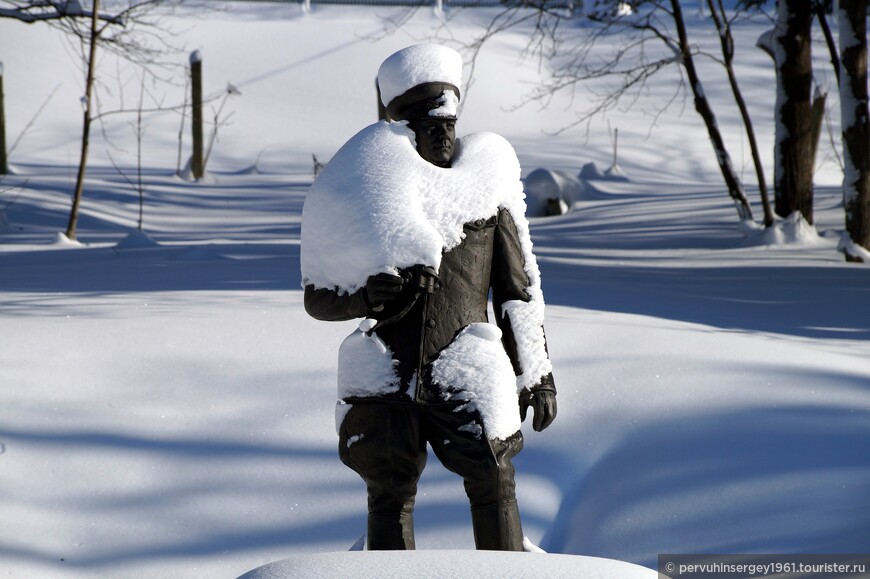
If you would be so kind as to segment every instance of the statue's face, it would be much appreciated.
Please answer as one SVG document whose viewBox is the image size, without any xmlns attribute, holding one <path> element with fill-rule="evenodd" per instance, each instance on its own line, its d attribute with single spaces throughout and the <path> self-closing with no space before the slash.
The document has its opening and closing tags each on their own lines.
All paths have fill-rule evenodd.
<svg viewBox="0 0 870 579">
<path fill-rule="evenodd" d="M 449 167 L 454 154 L 455 144 L 455 119 L 448 119 L 434 117 L 410 122 L 409 127 L 415 132 L 418 152 L 423 159 L 439 167 Z"/>
</svg>

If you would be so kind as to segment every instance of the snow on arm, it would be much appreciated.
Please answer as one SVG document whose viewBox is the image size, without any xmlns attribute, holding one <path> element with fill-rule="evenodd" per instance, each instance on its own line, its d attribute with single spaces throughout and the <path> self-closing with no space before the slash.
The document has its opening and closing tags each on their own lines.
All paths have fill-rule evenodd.
<svg viewBox="0 0 870 579">
<path fill-rule="evenodd" d="M 500 315 L 509 317 L 512 332 L 516 345 L 517 356 L 521 372 L 516 378 L 516 388 L 518 392 L 540 384 L 541 379 L 552 372 L 552 365 L 547 352 L 544 330 L 544 301 L 539 268 L 533 251 L 528 222 L 524 214 L 525 203 L 520 199 L 505 206 L 513 218 L 524 260 L 524 270 L 529 280 L 529 285 L 526 289 L 530 301 L 510 300 L 502 304 Z"/>
</svg>

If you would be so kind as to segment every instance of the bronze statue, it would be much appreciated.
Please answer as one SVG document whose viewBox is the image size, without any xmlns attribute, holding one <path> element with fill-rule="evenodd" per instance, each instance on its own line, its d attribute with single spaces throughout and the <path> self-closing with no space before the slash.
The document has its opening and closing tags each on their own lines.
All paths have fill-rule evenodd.
<svg viewBox="0 0 870 579">
<path fill-rule="evenodd" d="M 444 466 L 462 477 L 470 503 L 476 548 L 523 551 L 523 535 L 515 494 L 513 458 L 524 446 L 519 426 L 531 406 L 534 412 L 533 429 L 544 430 L 556 416 L 555 388 L 543 330 L 543 303 L 539 272 L 531 248 L 517 158 L 509 144 L 496 134 L 483 133 L 455 139 L 463 62 L 459 53 L 442 46 L 425 44 L 408 47 L 386 59 L 378 74 L 378 84 L 389 118 L 364 129 L 344 145 L 313 183 L 303 211 L 302 264 L 306 312 L 320 320 L 365 319 L 339 351 L 339 398 L 337 413 L 340 459 L 362 477 L 368 487 L 368 549 L 414 549 L 413 512 L 417 483 L 427 460 L 427 442 Z M 492 301 L 495 320 L 488 320 L 488 299 Z"/>
</svg>

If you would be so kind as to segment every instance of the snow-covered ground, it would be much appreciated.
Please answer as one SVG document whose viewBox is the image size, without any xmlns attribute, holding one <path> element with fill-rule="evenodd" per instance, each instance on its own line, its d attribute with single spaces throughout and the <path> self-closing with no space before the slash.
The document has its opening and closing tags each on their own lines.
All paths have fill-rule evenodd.
<svg viewBox="0 0 870 579">
<path fill-rule="evenodd" d="M 422 8 L 397 32 L 381 33 L 402 10 L 328 7 L 304 15 L 297 5 L 242 3 L 195 17 L 185 11 L 166 20 L 187 49 L 203 51 L 207 93 L 218 95 L 230 81 L 243 93 L 229 99 L 230 124 L 221 128 L 205 183 L 175 178 L 179 117 L 169 113 L 149 115 L 143 147 L 146 236 L 135 235 L 139 199 L 106 155 L 132 176 L 136 159 L 130 117 L 107 117 L 96 134 L 78 234 L 80 247 L 63 243 L 79 135 L 81 82 L 72 49 L 49 27 L 0 20 L 0 57 L 4 62 L 8 142 L 14 142 L 49 94 L 56 92 L 10 156 L 15 173 L 0 182 L 0 335 L 0 573 L 13 577 L 231 577 L 287 557 L 347 550 L 365 530 L 365 491 L 361 481 L 338 461 L 333 419 L 337 346 L 357 323 L 323 323 L 308 318 L 302 307 L 299 266 L 300 210 L 312 176 L 312 153 L 327 161 L 344 141 L 375 118 L 374 76 L 381 60 L 398 48 L 433 35 L 467 40 L 490 15 L 489 11 L 450 11 L 444 19 Z M 566 100 L 514 110 L 537 77 L 537 62 L 518 57 L 525 38 L 509 32 L 484 48 L 457 132 L 497 131 L 514 143 L 526 174 L 540 167 L 577 174 L 588 161 L 605 171 L 612 155 L 607 123 L 619 128 L 619 163 L 629 179 L 582 181 L 568 215 L 531 220 L 547 303 L 547 334 L 559 396 L 559 419 L 543 434 L 526 429 L 526 447 L 515 463 L 525 533 L 548 552 L 610 558 L 655 568 L 657 553 L 713 552 L 822 553 L 867 552 L 870 525 L 870 267 L 845 263 L 836 248 L 843 221 L 835 158 L 824 138 L 819 160 L 814 231 L 783 220 L 776 235 L 741 232 L 699 120 L 688 104 L 652 121 L 648 100 L 579 131 L 551 134 L 575 118 Z M 421 481 L 416 516 L 419 549 L 466 550 L 474 546 L 461 482 L 432 459 Z M 773 74 L 768 57 L 752 46 L 763 26 L 745 23 L 738 31 L 738 65 L 764 151 L 772 149 Z M 751 164 L 722 73 L 705 61 L 703 73 L 737 164 L 751 185 Z M 127 106 L 138 97 L 137 70 L 103 59 L 107 107 L 125 90 Z M 182 86 L 154 89 L 167 104 L 182 101 Z M 715 41 L 702 33 L 696 10 L 690 10 L 692 38 Z M 754 211 L 761 216 L 757 195 L 750 185 Z M 664 77 L 650 98 L 665 94 Z M 823 77 L 825 54 L 815 53 Z"/>
</svg>

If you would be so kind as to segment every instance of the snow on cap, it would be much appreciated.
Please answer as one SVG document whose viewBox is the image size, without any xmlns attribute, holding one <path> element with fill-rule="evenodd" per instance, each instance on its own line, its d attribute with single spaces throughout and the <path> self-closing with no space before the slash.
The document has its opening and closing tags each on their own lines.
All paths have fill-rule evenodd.
<svg viewBox="0 0 870 579">
<path fill-rule="evenodd" d="M 458 99 L 462 73 L 462 57 L 457 51 L 445 46 L 433 44 L 416 44 L 403 49 L 393 54 L 382 63 L 378 73 L 378 84 L 383 104 L 388 107 L 393 100 L 420 85 L 439 84 L 446 85 L 455 92 Z"/>
</svg>

